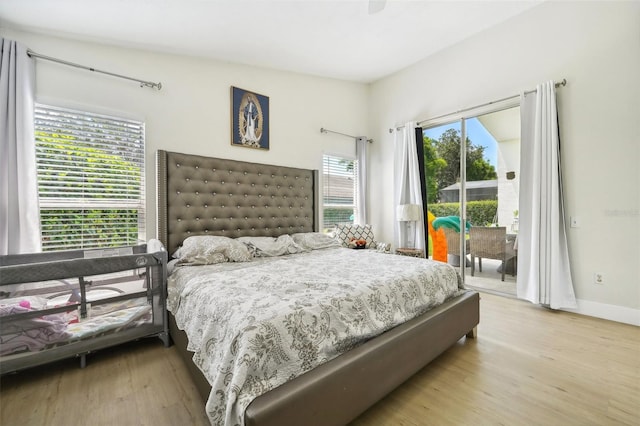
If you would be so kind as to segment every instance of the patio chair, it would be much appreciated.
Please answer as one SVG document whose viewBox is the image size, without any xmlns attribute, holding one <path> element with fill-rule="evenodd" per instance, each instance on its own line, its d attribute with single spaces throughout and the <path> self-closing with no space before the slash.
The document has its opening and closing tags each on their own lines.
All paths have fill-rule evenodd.
<svg viewBox="0 0 640 426">
<path fill-rule="evenodd" d="M 475 258 L 478 257 L 478 263 L 479 271 L 482 272 L 482 258 L 499 260 L 503 263 L 500 268 L 503 282 L 505 277 L 506 263 L 509 259 L 513 258 L 517 255 L 513 249 L 513 243 L 507 243 L 506 227 L 477 227 L 475 226 L 470 228 L 470 240 L 469 240 L 471 260 L 471 276 L 474 276 L 475 268 Z"/>
<path fill-rule="evenodd" d="M 455 266 L 459 266 L 460 262 L 461 255 L 460 250 L 460 233 L 453 229 L 445 227 L 443 227 L 444 232 L 446 237 L 447 245 L 447 249 L 448 255 L 453 256 L 457 256 L 457 258 L 449 259 L 449 263 Z M 466 245 L 465 249 L 467 254 L 469 254 L 469 240 L 466 240 Z M 465 265 L 469 267 L 469 262 Z"/>
</svg>

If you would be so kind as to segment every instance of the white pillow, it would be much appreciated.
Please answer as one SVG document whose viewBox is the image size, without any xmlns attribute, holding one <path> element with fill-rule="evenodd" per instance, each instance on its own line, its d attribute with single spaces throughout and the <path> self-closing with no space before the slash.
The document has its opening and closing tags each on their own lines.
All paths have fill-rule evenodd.
<svg viewBox="0 0 640 426">
<path fill-rule="evenodd" d="M 271 257 L 297 253 L 305 251 L 305 249 L 297 244 L 290 235 L 285 234 L 276 238 L 272 237 L 240 237 L 236 239 L 247 246 L 249 251 L 256 257 Z"/>
<path fill-rule="evenodd" d="M 245 245 L 228 237 L 218 236 L 193 236 L 185 239 L 182 246 L 175 252 L 173 256 L 179 259 L 179 264 L 190 264 L 197 265 L 221 263 L 229 261 L 234 262 L 245 262 L 251 260 L 251 255 Z"/>
<path fill-rule="evenodd" d="M 335 247 L 340 247 L 342 246 L 340 242 L 330 235 L 318 232 L 310 232 L 306 233 L 298 233 L 291 235 L 295 243 L 307 250 L 312 250 L 328 248 Z"/>
</svg>

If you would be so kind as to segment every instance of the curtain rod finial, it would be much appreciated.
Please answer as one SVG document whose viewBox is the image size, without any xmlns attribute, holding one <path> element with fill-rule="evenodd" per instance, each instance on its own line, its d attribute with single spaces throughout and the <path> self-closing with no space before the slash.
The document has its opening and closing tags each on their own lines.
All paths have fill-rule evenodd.
<svg viewBox="0 0 640 426">
<path fill-rule="evenodd" d="M 162 84 L 161 82 L 157 83 L 142 81 L 140 83 L 140 87 L 146 87 L 153 88 L 157 88 L 157 90 L 161 90 L 162 88 Z"/>
<path fill-rule="evenodd" d="M 562 86 L 562 87 L 566 86 L 567 82 L 566 78 L 564 78 L 559 82 L 555 83 L 554 85 L 556 88 Z"/>
</svg>

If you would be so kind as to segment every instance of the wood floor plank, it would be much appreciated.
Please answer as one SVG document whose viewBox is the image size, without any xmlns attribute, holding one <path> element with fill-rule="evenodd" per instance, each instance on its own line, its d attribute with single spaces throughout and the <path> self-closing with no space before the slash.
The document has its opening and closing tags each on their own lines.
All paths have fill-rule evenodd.
<svg viewBox="0 0 640 426">
<path fill-rule="evenodd" d="M 351 426 L 496 425 L 640 425 L 640 328 L 565 312 L 551 311 L 517 300 L 483 293 L 481 300 L 481 319 L 476 340 L 464 338 L 373 407 L 352 422 Z M 208 425 L 204 405 L 174 347 L 165 349 L 158 339 L 145 339 L 91 354 L 87 359 L 87 367 L 80 370 L 78 360 L 68 360 L 2 377 L 0 381 L 0 422 L 3 426 L 34 425 L 197 425 Z"/>
</svg>

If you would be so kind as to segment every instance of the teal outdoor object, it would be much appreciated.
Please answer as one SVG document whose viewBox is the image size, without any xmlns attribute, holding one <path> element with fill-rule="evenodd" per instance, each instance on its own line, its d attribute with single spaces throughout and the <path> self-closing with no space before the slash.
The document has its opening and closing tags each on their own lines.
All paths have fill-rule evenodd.
<svg viewBox="0 0 640 426">
<path fill-rule="evenodd" d="M 460 232 L 460 225 L 461 219 L 457 216 L 447 216 L 445 217 L 439 217 L 435 219 L 432 223 L 434 230 L 438 230 L 441 227 L 445 227 L 450 229 L 454 229 L 456 232 Z M 470 222 L 466 220 L 465 232 L 468 232 L 471 226 Z"/>
</svg>

